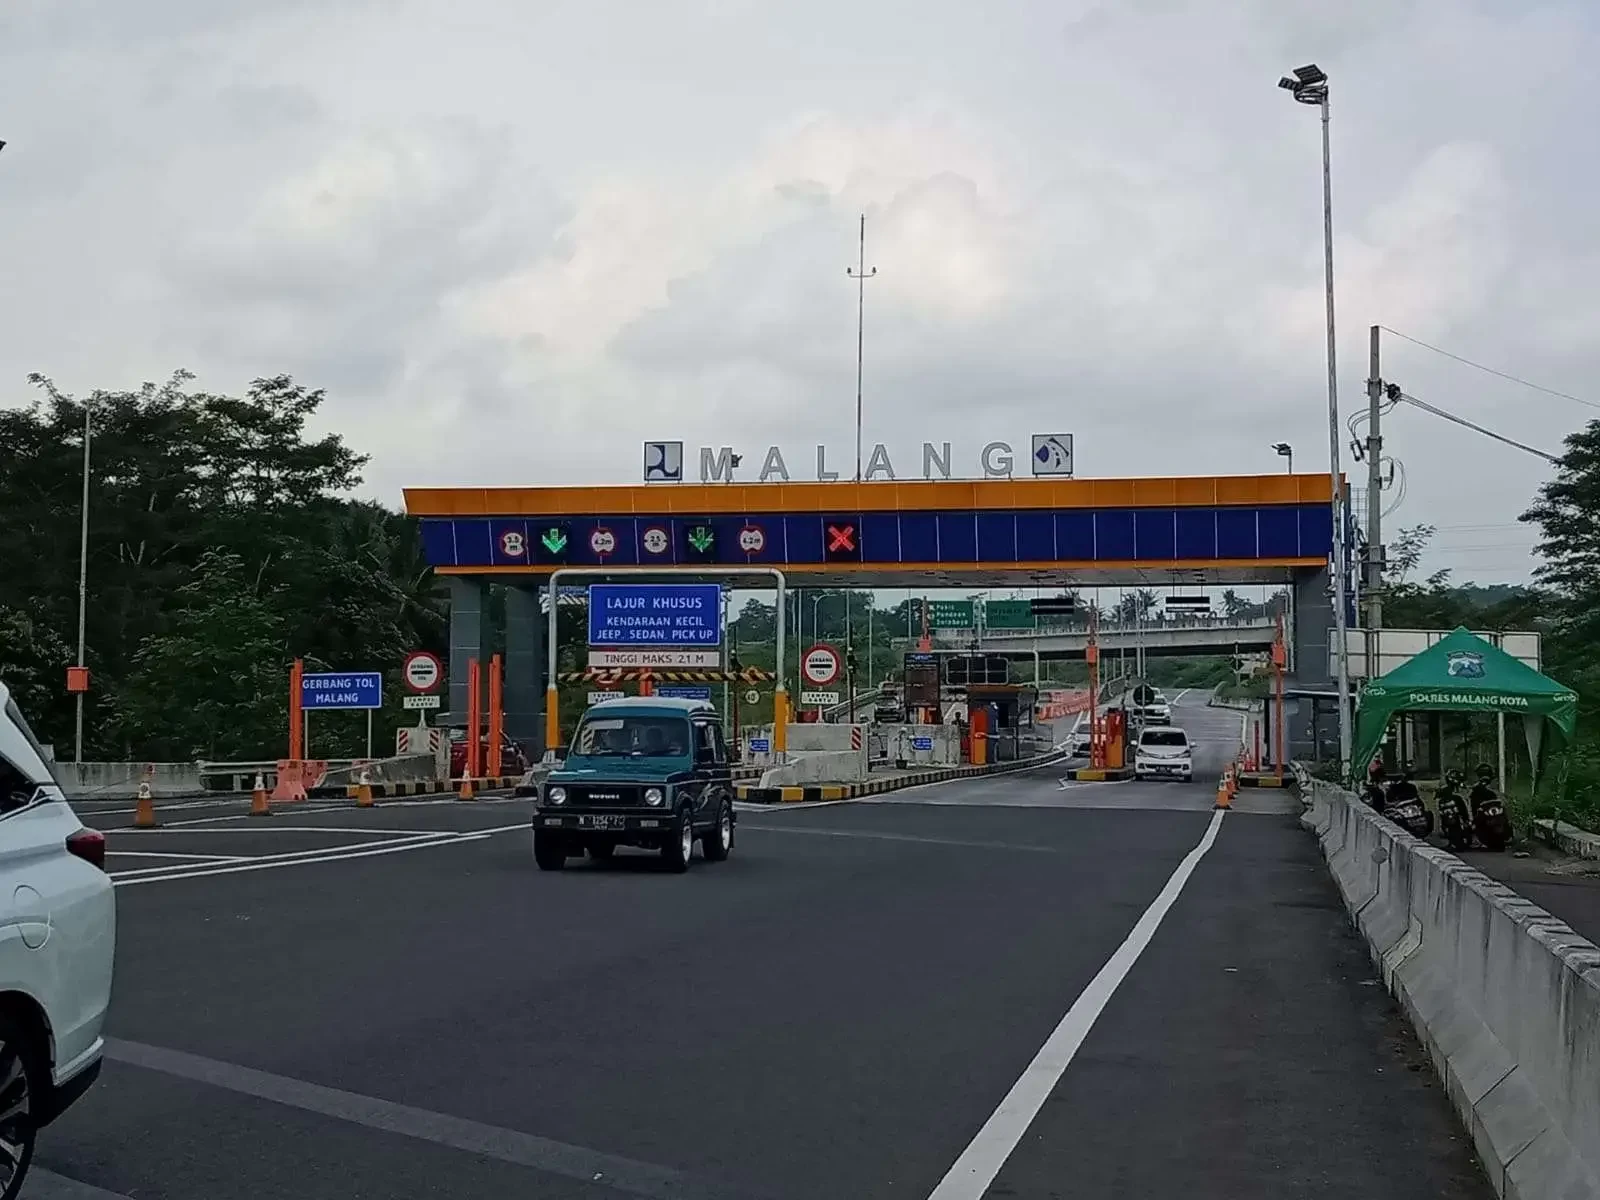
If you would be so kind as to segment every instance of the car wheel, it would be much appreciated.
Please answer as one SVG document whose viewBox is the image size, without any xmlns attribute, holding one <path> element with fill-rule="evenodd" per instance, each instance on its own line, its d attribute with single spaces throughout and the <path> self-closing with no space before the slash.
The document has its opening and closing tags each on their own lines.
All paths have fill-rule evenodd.
<svg viewBox="0 0 1600 1200">
<path fill-rule="evenodd" d="M 732 805 L 725 799 L 720 806 L 716 824 L 712 830 L 702 836 L 701 841 L 703 856 L 708 862 L 719 862 L 727 859 L 733 847 L 734 841 L 734 823 Z"/>
<path fill-rule="evenodd" d="M 549 871 L 561 870 L 564 866 L 567 855 L 567 845 L 564 837 L 559 834 L 540 831 L 534 833 L 534 855 L 536 863 L 540 870 Z"/>
<path fill-rule="evenodd" d="M 20 1192 L 32 1159 L 37 1129 L 37 1114 L 42 1098 L 40 1091 L 39 1048 L 29 1035 L 10 1018 L 0 1016 L 0 1200 L 14 1200 Z"/>
<path fill-rule="evenodd" d="M 1188 784 L 1193 782 L 1193 774 L 1185 774 L 1182 778 L 1182 783 Z"/>
<path fill-rule="evenodd" d="M 586 846 L 586 851 L 589 858 L 594 861 L 607 861 L 613 857 L 616 847 L 615 843 L 607 841 L 593 841 Z"/>
<path fill-rule="evenodd" d="M 681 873 L 687 870 L 692 859 L 694 840 L 693 825 L 689 809 L 685 807 L 679 811 L 673 828 L 662 848 L 662 856 L 669 869 L 675 873 Z"/>
</svg>

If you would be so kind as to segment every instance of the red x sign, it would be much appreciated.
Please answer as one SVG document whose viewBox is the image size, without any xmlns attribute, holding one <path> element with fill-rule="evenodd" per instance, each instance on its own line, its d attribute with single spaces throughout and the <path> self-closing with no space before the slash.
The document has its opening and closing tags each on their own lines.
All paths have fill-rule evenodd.
<svg viewBox="0 0 1600 1200">
<path fill-rule="evenodd" d="M 840 552 L 849 552 L 855 550 L 855 530 L 853 525 L 837 525 L 829 524 L 827 528 L 828 542 L 828 549 L 829 553 Z"/>
</svg>

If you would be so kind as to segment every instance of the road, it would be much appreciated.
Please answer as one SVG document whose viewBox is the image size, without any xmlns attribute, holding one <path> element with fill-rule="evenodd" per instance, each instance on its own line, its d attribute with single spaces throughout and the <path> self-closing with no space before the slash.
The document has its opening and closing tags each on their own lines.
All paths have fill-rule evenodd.
<svg viewBox="0 0 1600 1200">
<path fill-rule="evenodd" d="M 304 809 L 263 821 L 205 811 L 151 833 L 122 828 L 109 834 L 122 922 L 110 1058 L 101 1083 L 42 1139 L 30 1195 L 53 1200 L 384 1197 L 753 1200 L 1117 1197 L 1489 1197 L 1457 1122 L 1348 923 L 1312 840 L 1280 796 L 1253 798 L 1264 811 L 1211 812 L 1214 775 L 1237 733 L 1237 714 L 1207 709 L 1191 694 L 1175 714 L 1201 745 L 1196 784 L 1061 785 L 1058 769 L 947 783 L 864 802 L 745 811 L 733 859 L 670 876 L 643 855 L 541 875 L 530 863 L 526 805 L 513 801 Z"/>
</svg>

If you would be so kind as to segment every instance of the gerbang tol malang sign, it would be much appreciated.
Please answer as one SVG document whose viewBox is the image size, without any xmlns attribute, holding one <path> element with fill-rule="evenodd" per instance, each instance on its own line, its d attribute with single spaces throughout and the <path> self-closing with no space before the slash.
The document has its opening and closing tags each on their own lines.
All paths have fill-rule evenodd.
<svg viewBox="0 0 1600 1200">
<path fill-rule="evenodd" d="M 1033 434 L 1029 462 L 1032 476 L 1070 477 L 1074 474 L 1072 434 Z M 644 482 L 683 482 L 685 478 L 684 442 L 644 442 Z M 728 446 L 698 448 L 699 482 L 736 482 L 736 472 L 748 469 L 745 455 Z M 976 461 L 982 478 L 1012 478 L 1016 472 L 1016 453 L 1011 443 L 996 440 L 983 445 Z M 952 443 L 922 443 L 920 479 L 945 480 L 952 479 Z M 795 478 L 781 447 L 767 446 L 753 482 L 790 482 Z M 901 479 L 885 443 L 876 443 L 862 469 L 863 481 Z M 826 445 L 815 446 L 815 474 L 808 477 L 825 483 L 840 480 L 842 471 L 830 467 Z"/>
</svg>

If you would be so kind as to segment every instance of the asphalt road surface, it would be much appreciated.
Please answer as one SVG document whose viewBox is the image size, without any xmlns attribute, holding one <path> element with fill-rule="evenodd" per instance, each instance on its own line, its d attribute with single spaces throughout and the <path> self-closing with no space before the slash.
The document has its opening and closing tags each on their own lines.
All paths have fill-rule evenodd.
<svg viewBox="0 0 1600 1200">
<path fill-rule="evenodd" d="M 1489 1197 L 1464 1136 L 1346 918 L 1311 838 L 1277 795 L 1223 816 L 1210 811 L 1215 771 L 1237 734 L 1237 715 L 1183 702 L 1175 714 L 1203 744 L 1195 784 L 1061 785 L 1058 769 L 942 784 L 871 802 L 744 811 L 733 858 L 674 877 L 642 854 L 545 875 L 532 866 L 525 804 L 511 801 L 301 809 L 263 821 L 202 811 L 149 832 L 118 829 L 109 836 L 120 901 L 119 958 L 108 1064 L 98 1087 L 44 1136 L 27 1195 L 55 1200 L 402 1197 L 743 1200 L 1054 1198 Z"/>
</svg>

